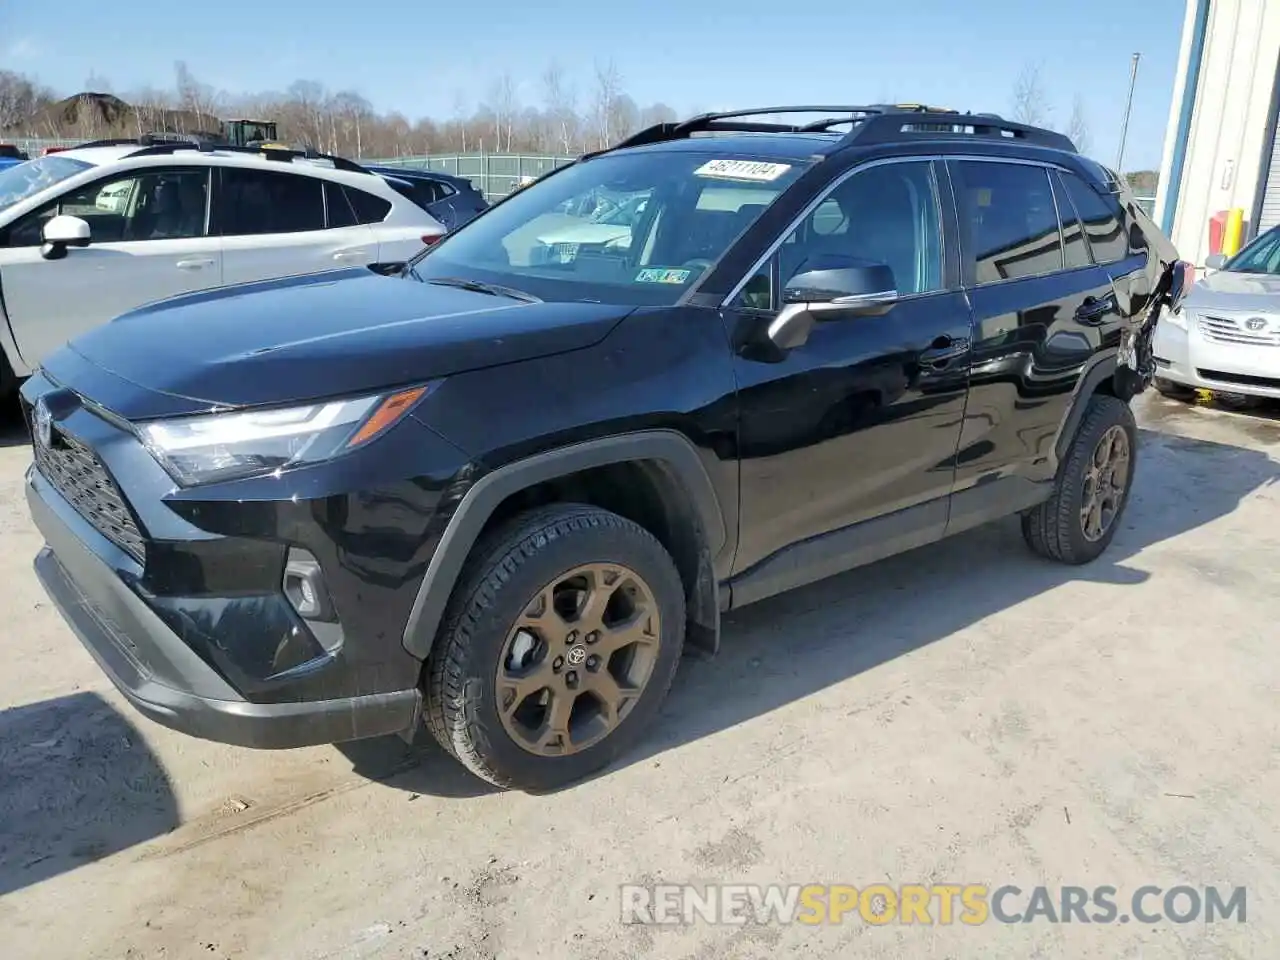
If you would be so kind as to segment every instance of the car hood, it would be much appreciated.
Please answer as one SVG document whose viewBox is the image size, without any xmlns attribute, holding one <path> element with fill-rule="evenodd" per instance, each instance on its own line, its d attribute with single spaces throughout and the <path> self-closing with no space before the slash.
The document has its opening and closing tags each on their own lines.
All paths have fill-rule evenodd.
<svg viewBox="0 0 1280 960">
<path fill-rule="evenodd" d="M 1208 275 L 1196 283 L 1186 298 L 1185 305 L 1191 309 L 1204 309 L 1270 311 L 1280 310 L 1280 276 L 1219 271 Z"/>
<path fill-rule="evenodd" d="M 531 303 L 354 269 L 229 287 L 166 300 L 135 310 L 78 337 L 44 364 L 50 375 L 124 417 L 152 411 L 278 403 L 366 392 L 588 347 L 600 341 L 632 308 L 588 303 Z M 103 385 L 109 396 L 94 396 L 77 383 L 88 380 Z M 122 380 L 154 394 L 150 399 L 118 389 Z M 85 362 L 112 377 L 89 377 Z M 163 404 L 155 394 L 186 402 Z"/>
</svg>

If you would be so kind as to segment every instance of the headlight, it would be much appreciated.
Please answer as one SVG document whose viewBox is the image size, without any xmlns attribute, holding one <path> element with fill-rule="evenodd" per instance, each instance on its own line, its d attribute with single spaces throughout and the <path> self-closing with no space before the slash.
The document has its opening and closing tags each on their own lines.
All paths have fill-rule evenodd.
<svg viewBox="0 0 1280 960">
<path fill-rule="evenodd" d="M 429 384 L 391 394 L 321 402 L 287 408 L 254 409 L 218 414 L 153 421 L 137 425 L 144 444 L 167 471 L 183 486 L 247 477 L 323 461 L 368 442 L 396 423 L 428 390 Z"/>
</svg>

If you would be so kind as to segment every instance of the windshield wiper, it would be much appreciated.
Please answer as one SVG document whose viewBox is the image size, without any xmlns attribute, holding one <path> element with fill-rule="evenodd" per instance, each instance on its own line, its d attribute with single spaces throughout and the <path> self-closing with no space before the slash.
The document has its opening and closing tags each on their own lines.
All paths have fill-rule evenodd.
<svg viewBox="0 0 1280 960">
<path fill-rule="evenodd" d="M 513 288 L 470 279 L 453 277 L 439 277 L 427 279 L 426 283 L 456 287 L 476 292 L 506 297 L 530 303 L 537 303 L 544 302 L 539 298 L 526 292 Z"/>
</svg>

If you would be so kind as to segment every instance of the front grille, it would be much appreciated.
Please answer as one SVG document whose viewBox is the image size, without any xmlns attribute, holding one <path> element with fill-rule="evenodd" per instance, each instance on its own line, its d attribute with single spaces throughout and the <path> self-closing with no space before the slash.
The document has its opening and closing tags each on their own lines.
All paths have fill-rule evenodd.
<svg viewBox="0 0 1280 960">
<path fill-rule="evenodd" d="M 143 537 L 120 491 L 94 453 L 81 442 L 59 430 L 56 425 L 52 428 L 50 445 L 43 444 L 34 431 L 34 459 L 38 469 L 69 503 L 104 536 L 140 562 L 144 560 L 145 550 Z"/>
<path fill-rule="evenodd" d="M 1207 338 L 1218 342 L 1240 345 L 1275 347 L 1280 346 L 1280 329 L 1275 322 L 1268 318 L 1246 318 L 1242 320 L 1212 315 L 1201 315 L 1199 322 L 1200 331 Z M 1266 324 L 1260 330 L 1248 330 L 1247 323 L 1260 319 Z"/>
</svg>

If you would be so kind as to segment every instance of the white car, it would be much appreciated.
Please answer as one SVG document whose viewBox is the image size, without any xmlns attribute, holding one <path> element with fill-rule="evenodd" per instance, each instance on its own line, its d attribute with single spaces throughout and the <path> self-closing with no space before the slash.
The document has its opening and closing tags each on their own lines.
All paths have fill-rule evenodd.
<svg viewBox="0 0 1280 960">
<path fill-rule="evenodd" d="M 0 395 L 9 391 L 53 351 L 78 334 L 148 302 L 215 287 L 356 266 L 405 262 L 446 232 L 442 224 L 379 177 L 348 161 L 293 152 L 199 147 L 194 144 L 122 142 L 63 151 L 0 171 Z"/>
<path fill-rule="evenodd" d="M 1206 265 L 1212 271 L 1194 285 L 1179 311 L 1161 315 L 1153 342 L 1156 371 L 1154 385 L 1164 395 L 1183 398 L 1196 387 L 1231 396 L 1280 398 L 1280 226 L 1263 233 L 1228 261 L 1218 255 L 1209 258 Z"/>
</svg>

